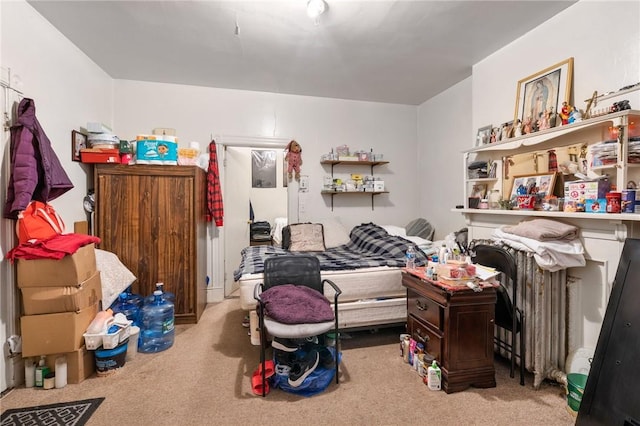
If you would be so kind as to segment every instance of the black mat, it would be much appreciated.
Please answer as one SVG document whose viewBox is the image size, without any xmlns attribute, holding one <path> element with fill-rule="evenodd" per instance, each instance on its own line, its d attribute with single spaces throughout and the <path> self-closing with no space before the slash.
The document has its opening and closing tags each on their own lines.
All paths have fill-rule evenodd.
<svg viewBox="0 0 640 426">
<path fill-rule="evenodd" d="M 99 406 L 105 398 L 90 399 L 61 403 L 7 410 L 0 415 L 1 426 L 23 425 L 36 426 L 79 426 L 84 425 Z"/>
</svg>

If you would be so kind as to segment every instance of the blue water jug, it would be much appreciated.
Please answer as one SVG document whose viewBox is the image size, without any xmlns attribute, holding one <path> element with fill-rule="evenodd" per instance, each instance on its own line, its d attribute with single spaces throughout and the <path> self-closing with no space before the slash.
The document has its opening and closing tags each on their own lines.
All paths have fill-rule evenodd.
<svg viewBox="0 0 640 426">
<path fill-rule="evenodd" d="M 138 352 L 149 353 L 159 352 L 169 348 L 173 345 L 175 333 L 174 326 L 174 304 L 163 298 L 163 294 L 161 290 L 154 291 L 154 300 L 150 303 L 145 303 L 142 309 L 142 322 L 138 345 Z"/>
<path fill-rule="evenodd" d="M 157 282 L 159 283 L 156 283 L 156 289 L 154 290 L 160 290 L 162 293 L 162 298 L 170 302 L 175 306 L 175 294 L 173 293 L 164 291 L 163 285 L 165 285 L 161 282 Z M 144 303 L 145 304 L 150 304 L 153 302 L 154 298 L 154 293 L 151 294 L 151 295 L 145 298 Z"/>
<path fill-rule="evenodd" d="M 112 304 L 111 308 L 114 314 L 117 313 L 121 313 L 125 315 L 128 320 L 132 321 L 132 324 L 140 327 L 140 310 L 138 306 L 132 302 L 128 293 L 124 292 L 120 294 L 118 299 Z"/>
<path fill-rule="evenodd" d="M 134 304 L 139 308 L 137 309 L 141 309 L 144 303 L 144 298 L 142 295 L 136 294 L 132 292 L 131 286 L 130 285 L 125 291 L 128 297 L 128 301 Z"/>
</svg>

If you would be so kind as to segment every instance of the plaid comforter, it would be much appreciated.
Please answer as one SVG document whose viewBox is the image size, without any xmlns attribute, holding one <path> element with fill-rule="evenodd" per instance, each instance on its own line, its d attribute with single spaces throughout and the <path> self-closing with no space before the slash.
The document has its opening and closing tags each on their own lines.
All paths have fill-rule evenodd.
<svg viewBox="0 0 640 426">
<path fill-rule="evenodd" d="M 341 246 L 328 249 L 323 252 L 312 252 L 319 258 L 321 270 L 349 270 L 382 266 L 405 267 L 405 253 L 410 244 L 416 253 L 416 266 L 424 266 L 427 262 L 427 256 L 411 242 L 401 237 L 389 235 L 383 228 L 372 223 L 367 223 L 354 227 L 350 234 L 350 242 Z M 260 273 L 264 271 L 264 261 L 267 257 L 285 254 L 295 254 L 300 252 L 292 252 L 278 247 L 264 246 L 250 246 L 243 249 L 241 262 L 239 268 L 234 271 L 234 280 L 238 281 L 243 274 Z"/>
</svg>

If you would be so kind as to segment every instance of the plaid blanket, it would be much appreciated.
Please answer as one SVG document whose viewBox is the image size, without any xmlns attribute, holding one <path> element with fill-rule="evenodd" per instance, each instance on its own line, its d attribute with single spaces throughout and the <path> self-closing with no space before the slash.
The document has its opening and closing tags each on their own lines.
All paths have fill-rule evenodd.
<svg viewBox="0 0 640 426">
<path fill-rule="evenodd" d="M 321 270 L 350 270 L 382 266 L 405 267 L 405 252 L 409 246 L 413 246 L 416 254 L 416 266 L 424 266 L 427 262 L 427 257 L 414 243 L 401 237 L 389 235 L 383 228 L 372 223 L 367 223 L 356 226 L 351 230 L 349 243 L 338 247 L 328 249 L 323 252 L 312 252 L 320 261 Z M 238 269 L 234 271 L 234 280 L 238 281 L 243 274 L 260 273 L 264 271 L 264 261 L 267 257 L 288 254 L 295 254 L 300 252 L 291 252 L 278 247 L 270 246 L 250 246 L 243 249 L 241 253 L 241 262 Z"/>
</svg>

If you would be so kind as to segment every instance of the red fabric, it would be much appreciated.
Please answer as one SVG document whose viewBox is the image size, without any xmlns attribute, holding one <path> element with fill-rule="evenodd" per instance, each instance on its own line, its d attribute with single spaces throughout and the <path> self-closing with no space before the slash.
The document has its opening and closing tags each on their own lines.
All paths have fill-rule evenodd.
<svg viewBox="0 0 640 426">
<path fill-rule="evenodd" d="M 33 243 L 25 243 L 19 245 L 7 253 L 6 258 L 12 262 L 16 259 L 32 260 L 37 259 L 51 259 L 60 260 L 65 256 L 77 252 L 79 248 L 92 243 L 100 243 L 100 238 L 90 235 L 70 233 L 66 234 L 57 235 L 49 239 L 37 241 Z"/>
<path fill-rule="evenodd" d="M 218 168 L 216 144 L 214 140 L 212 140 L 209 145 L 209 164 L 207 174 L 207 221 L 211 221 L 214 220 L 217 227 L 223 226 L 223 201 Z"/>
</svg>

